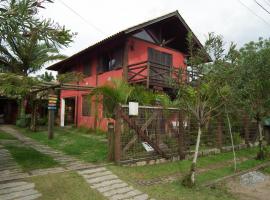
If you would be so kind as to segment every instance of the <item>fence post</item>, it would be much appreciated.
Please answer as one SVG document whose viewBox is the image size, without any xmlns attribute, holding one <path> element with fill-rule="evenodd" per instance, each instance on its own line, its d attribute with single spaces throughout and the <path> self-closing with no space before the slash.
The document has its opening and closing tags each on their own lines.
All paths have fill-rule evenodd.
<svg viewBox="0 0 270 200">
<path fill-rule="evenodd" d="M 122 121 L 120 116 L 120 112 L 119 114 L 121 108 L 119 105 L 116 109 L 116 115 L 115 126 L 114 143 L 114 158 L 115 162 L 119 163 L 121 158 L 121 121 Z"/>
<path fill-rule="evenodd" d="M 219 114 L 218 118 L 217 127 L 217 146 L 220 150 L 222 148 L 223 142 L 223 131 L 222 122 L 222 118 Z"/>
<path fill-rule="evenodd" d="M 247 146 L 248 147 L 250 147 L 249 138 L 249 122 L 248 117 L 246 113 L 244 113 L 243 120 L 244 131 L 245 143 Z"/>
<path fill-rule="evenodd" d="M 178 118 L 179 123 L 178 128 L 179 128 L 178 141 L 178 148 L 180 159 L 181 160 L 185 159 L 185 145 L 184 138 L 185 140 L 184 135 L 183 121 L 183 117 L 181 111 L 179 111 L 179 120 Z"/>
<path fill-rule="evenodd" d="M 109 122 L 108 125 L 108 160 L 110 161 L 114 161 L 114 130 L 115 132 L 114 128 L 114 124 L 113 122 Z"/>
</svg>

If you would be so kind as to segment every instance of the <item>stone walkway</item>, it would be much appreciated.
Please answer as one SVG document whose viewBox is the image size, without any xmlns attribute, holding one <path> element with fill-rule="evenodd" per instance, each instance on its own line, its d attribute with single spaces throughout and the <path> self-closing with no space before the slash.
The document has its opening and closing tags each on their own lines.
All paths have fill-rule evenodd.
<svg viewBox="0 0 270 200">
<path fill-rule="evenodd" d="M 135 189 L 120 179 L 114 174 L 103 166 L 94 165 L 89 163 L 86 163 L 70 156 L 66 155 L 59 151 L 53 149 L 45 145 L 43 145 L 34 140 L 23 135 L 16 130 L 10 126 L 0 126 L 1 130 L 10 134 L 25 144 L 33 148 L 42 153 L 50 156 L 63 165 L 69 170 L 74 170 L 84 178 L 88 183 L 91 188 L 97 190 L 104 196 L 111 200 L 146 200 L 150 199 L 148 195 L 140 191 Z"/>
<path fill-rule="evenodd" d="M 7 150 L 2 147 L 0 147 L 0 157 L 1 161 L 0 168 L 0 182 L 16 180 L 28 177 L 28 174 L 23 172 L 21 168 L 20 168 L 12 157 L 8 150 Z"/>
<path fill-rule="evenodd" d="M 12 182 L 10 183 L 6 183 L 0 184 L 0 199 L 3 200 L 33 200 L 38 198 L 41 196 L 42 196 L 38 191 L 33 188 L 35 188 L 35 184 L 34 183 L 22 182 Z"/>
<path fill-rule="evenodd" d="M 38 191 L 34 189 L 35 187 L 34 183 L 22 182 L 18 182 L 19 179 L 25 178 L 29 176 L 28 174 L 23 172 L 21 168 L 20 168 L 12 157 L 8 150 L 4 149 L 1 145 L 0 148 L 0 158 L 1 162 L 0 169 L 0 199 L 3 200 L 16 200 L 31 200 L 39 198 L 41 195 Z"/>
</svg>

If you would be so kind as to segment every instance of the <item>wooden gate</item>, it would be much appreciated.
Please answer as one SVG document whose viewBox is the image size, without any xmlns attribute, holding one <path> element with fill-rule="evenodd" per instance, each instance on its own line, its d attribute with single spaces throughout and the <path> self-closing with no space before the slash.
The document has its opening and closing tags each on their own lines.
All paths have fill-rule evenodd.
<svg viewBox="0 0 270 200">
<path fill-rule="evenodd" d="M 165 109 L 161 107 L 157 107 L 139 106 L 139 116 L 128 116 L 128 106 L 124 105 L 118 108 L 116 114 L 115 130 L 114 139 L 109 141 L 114 141 L 114 145 L 110 145 L 114 150 L 114 160 L 118 162 L 123 161 L 143 159 L 159 157 L 166 158 L 180 154 L 181 158 L 184 158 L 184 139 L 183 122 L 180 110 L 172 108 Z"/>
</svg>

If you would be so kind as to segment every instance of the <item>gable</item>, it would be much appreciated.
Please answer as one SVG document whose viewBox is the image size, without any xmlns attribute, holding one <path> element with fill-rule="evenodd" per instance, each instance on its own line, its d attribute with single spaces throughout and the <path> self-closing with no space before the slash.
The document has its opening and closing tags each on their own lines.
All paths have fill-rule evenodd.
<svg viewBox="0 0 270 200">
<path fill-rule="evenodd" d="M 149 21 L 143 23 L 127 29 L 109 37 L 79 52 L 72 56 L 49 67 L 46 69 L 58 71 L 61 67 L 64 67 L 67 62 L 73 61 L 77 58 L 89 54 L 94 51 L 100 51 L 100 49 L 105 49 L 104 47 L 113 42 L 123 41 L 127 38 L 131 36 L 139 38 L 156 44 L 160 46 L 171 48 L 181 52 L 188 55 L 188 48 L 186 39 L 190 31 L 193 34 L 196 48 L 204 48 L 200 42 L 180 15 L 177 10 L 174 12 Z"/>
</svg>

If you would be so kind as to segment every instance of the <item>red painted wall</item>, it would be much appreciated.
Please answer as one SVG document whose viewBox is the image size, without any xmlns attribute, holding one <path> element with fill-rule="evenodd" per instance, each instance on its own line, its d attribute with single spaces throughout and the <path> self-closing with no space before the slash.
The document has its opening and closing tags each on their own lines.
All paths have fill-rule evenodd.
<svg viewBox="0 0 270 200">
<path fill-rule="evenodd" d="M 173 65 L 177 68 L 181 66 L 184 67 L 184 54 L 175 50 L 170 49 L 158 46 L 154 44 L 135 38 L 129 38 L 128 43 L 128 64 L 132 64 L 148 60 L 148 47 L 150 47 L 160 51 L 172 54 L 173 58 Z M 122 69 L 115 70 L 96 75 L 96 67 L 98 63 L 97 56 L 93 56 L 91 59 L 89 56 L 89 60 L 91 68 L 91 76 L 84 79 L 84 81 L 79 83 L 81 85 L 94 86 L 92 87 L 103 85 L 107 82 L 114 78 L 122 78 L 123 73 Z M 92 103 L 92 107 L 91 116 L 82 116 L 82 95 L 86 94 L 86 92 L 78 91 L 72 91 L 62 90 L 59 98 L 77 97 L 78 102 L 77 105 L 79 106 L 74 109 L 78 111 L 78 126 L 83 126 L 91 128 L 94 128 L 95 119 L 94 118 L 95 108 L 94 101 Z M 107 124 L 111 119 L 102 118 L 103 114 L 103 109 L 101 103 L 98 107 L 99 118 L 98 122 L 98 126 L 103 130 L 107 130 Z M 76 69 L 77 72 L 82 72 L 83 67 L 80 63 L 76 66 L 71 66 Z M 74 120 L 74 125 L 76 122 Z"/>
<path fill-rule="evenodd" d="M 146 61 L 148 58 L 148 49 L 149 47 L 172 55 L 173 57 L 173 66 L 177 68 L 186 66 L 185 65 L 184 62 L 185 56 L 184 54 L 178 51 L 171 49 L 163 47 L 158 46 L 152 43 L 135 38 L 130 38 L 128 42 L 129 43 L 128 60 L 128 64 L 134 64 L 142 61 Z"/>
</svg>

